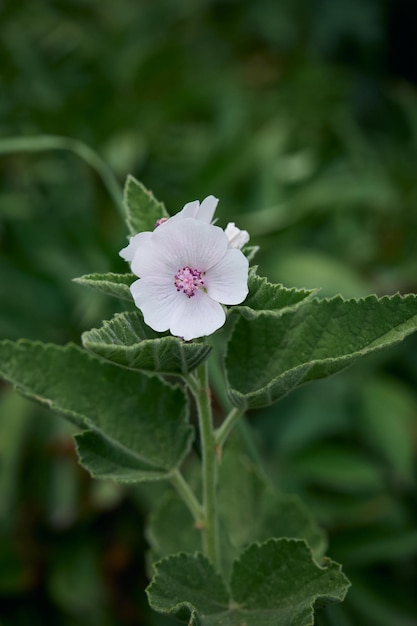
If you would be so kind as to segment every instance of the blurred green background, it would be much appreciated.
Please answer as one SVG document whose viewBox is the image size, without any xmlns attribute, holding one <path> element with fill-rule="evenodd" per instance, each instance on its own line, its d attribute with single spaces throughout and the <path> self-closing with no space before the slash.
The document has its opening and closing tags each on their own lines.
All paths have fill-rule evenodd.
<svg viewBox="0 0 417 626">
<path fill-rule="evenodd" d="M 97 173 L 75 154 L 65 150 L 35 152 L 13 151 L 4 139 L 48 134 L 72 137 L 90 146 L 108 163 L 121 185 L 131 172 L 175 213 L 187 201 L 213 194 L 221 199 L 218 211 L 219 225 L 235 220 L 261 248 L 257 258 L 260 274 L 288 286 L 321 287 L 321 297 L 342 293 L 345 297 L 417 291 L 417 46 L 415 36 L 416 10 L 411 0 L 0 0 L 0 337 L 79 342 L 80 334 L 117 310 L 120 305 L 70 282 L 83 273 L 127 270 L 117 253 L 125 243 L 126 230 L 120 214 Z M 251 413 L 252 438 L 267 459 L 266 468 L 279 488 L 300 493 L 329 533 L 329 555 L 342 563 L 353 584 L 345 603 L 319 612 L 316 623 L 329 626 L 417 626 L 417 534 L 416 460 L 417 440 L 417 340 L 413 336 L 403 344 L 329 380 L 302 388 L 273 408 Z M 68 424 L 21 399 L 2 383 L 0 399 L 0 626 L 21 626 L 51 623 L 66 626 L 160 626 L 172 623 L 150 612 L 145 601 L 143 518 L 153 499 L 151 489 L 128 489 L 92 481 L 77 464 Z"/>
</svg>

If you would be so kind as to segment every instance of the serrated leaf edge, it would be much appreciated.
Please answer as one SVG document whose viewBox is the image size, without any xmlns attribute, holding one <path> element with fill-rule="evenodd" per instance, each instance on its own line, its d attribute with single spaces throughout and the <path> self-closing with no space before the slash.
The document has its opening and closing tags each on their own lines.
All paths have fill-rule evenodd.
<svg viewBox="0 0 417 626">
<path fill-rule="evenodd" d="M 307 541 L 301 538 L 290 538 L 282 537 L 280 538 L 270 538 L 263 542 L 253 542 L 242 551 L 238 558 L 234 561 L 229 583 L 230 592 L 233 600 L 233 583 L 234 567 L 244 559 L 248 553 L 256 549 L 262 549 L 269 545 L 282 543 L 303 544 L 305 547 L 315 567 L 325 572 L 331 565 L 343 577 L 345 584 L 344 592 L 341 596 L 321 594 L 315 594 L 310 604 L 311 614 L 312 621 L 308 624 L 302 626 L 313 626 L 314 622 L 314 608 L 317 600 L 335 602 L 333 601 L 341 602 L 344 600 L 351 584 L 349 580 L 342 570 L 342 565 L 327 557 L 322 557 L 325 564 L 321 565 L 317 562 Z M 244 606 L 236 602 L 235 609 L 244 610 Z M 249 612 L 253 609 L 246 609 Z"/>
<path fill-rule="evenodd" d="M 201 561 L 205 561 L 207 565 L 211 568 L 214 575 L 223 586 L 225 591 L 230 599 L 230 591 L 222 575 L 216 571 L 213 565 L 203 553 L 199 552 L 189 553 L 183 551 L 166 556 L 153 563 L 154 572 L 155 572 L 154 576 L 150 583 L 145 590 L 150 606 L 155 610 L 161 613 L 169 614 L 173 614 L 184 607 L 188 608 L 190 612 L 190 625 L 193 623 L 191 619 L 197 619 L 199 624 L 198 611 L 190 602 L 186 601 L 179 602 L 168 610 L 164 610 L 154 604 L 151 599 L 151 595 L 152 587 L 156 585 L 156 579 L 158 575 L 160 567 L 166 562 L 183 557 L 192 557 Z M 224 608 L 224 613 L 230 608 L 225 605 Z"/>
<path fill-rule="evenodd" d="M 126 180 L 123 193 L 123 204 L 125 208 L 127 217 L 126 216 L 126 221 L 131 237 L 139 233 L 132 226 L 130 218 L 130 213 L 129 202 L 128 198 L 130 186 L 133 185 L 139 186 L 143 191 L 144 193 L 150 197 L 150 200 L 161 206 L 161 217 L 170 217 L 165 207 L 164 203 L 156 199 L 152 191 L 146 188 L 145 185 L 136 179 L 133 175 L 129 174 Z"/>
<path fill-rule="evenodd" d="M 227 393 L 231 402 L 236 406 L 242 409 L 257 408 L 270 405 L 276 402 L 272 397 L 270 391 L 275 382 L 281 376 L 277 376 L 266 385 L 252 392 L 245 394 L 232 387 L 228 387 Z M 285 376 L 295 371 L 300 370 L 301 376 L 317 364 L 324 364 L 355 357 L 362 358 L 373 352 L 385 349 L 387 346 L 382 345 L 372 349 L 371 347 L 375 340 L 366 348 L 338 357 L 328 357 L 324 359 L 317 359 L 303 363 L 291 369 L 285 370 Z M 417 294 L 410 294 L 402 295 L 398 292 L 395 294 L 378 297 L 375 293 L 363 298 L 352 298 L 346 299 L 339 295 L 323 299 L 315 297 L 309 299 L 309 303 L 316 302 L 321 303 L 323 302 L 330 303 L 334 302 L 357 303 L 369 301 L 382 302 L 387 300 L 392 301 L 396 299 L 403 301 L 417 298 Z M 410 329 L 406 332 L 398 332 L 398 338 L 390 343 L 392 347 L 417 330 L 417 329 Z M 250 399 L 262 395 L 266 395 L 266 402 L 251 404 Z M 264 317 L 278 317 L 269 311 L 262 311 Z M 338 372 L 350 366 L 350 362 L 338 370 Z M 227 342 L 230 343 L 233 336 L 233 330 Z M 285 395 L 291 392 L 297 386 L 293 386 Z M 389 332 L 395 331 L 395 327 L 391 327 Z M 305 384 L 310 381 L 306 381 L 300 384 Z M 224 357 L 226 358 L 227 350 Z M 305 303 L 304 299 L 301 303 Z"/>
<path fill-rule="evenodd" d="M 134 371 L 140 371 L 149 374 L 160 375 L 158 374 L 181 375 L 187 374 L 200 364 L 209 354 L 212 350 L 211 346 L 207 344 L 193 344 L 206 347 L 204 351 L 202 348 L 203 355 L 200 359 L 196 359 L 187 367 L 183 367 L 183 371 L 178 373 L 160 370 L 153 370 L 142 368 L 132 367 L 118 363 L 104 356 L 94 349 L 104 346 L 112 346 L 113 344 L 100 343 L 92 341 L 87 341 L 86 336 L 90 333 L 96 331 L 104 330 L 113 322 L 119 318 L 123 318 L 127 315 L 131 315 L 133 312 L 118 312 L 109 320 L 104 320 L 101 327 L 91 329 L 82 333 L 81 338 L 82 343 L 85 349 L 99 359 L 117 366 Z M 183 348 L 179 342 L 177 337 L 169 335 L 141 340 L 136 343 L 130 345 L 118 344 L 113 345 L 127 354 L 130 351 L 141 347 L 145 348 L 149 345 L 154 345 L 161 342 L 178 346 L 181 351 L 181 359 L 183 366 L 185 365 L 186 360 L 183 356 L 184 352 Z"/>
</svg>

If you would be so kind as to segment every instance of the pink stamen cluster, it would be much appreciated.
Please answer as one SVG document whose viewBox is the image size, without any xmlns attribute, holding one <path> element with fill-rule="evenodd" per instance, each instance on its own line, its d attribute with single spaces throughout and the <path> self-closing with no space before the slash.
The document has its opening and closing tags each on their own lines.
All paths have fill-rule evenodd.
<svg viewBox="0 0 417 626">
<path fill-rule="evenodd" d="M 168 218 L 164 217 L 160 217 L 156 222 L 154 228 L 156 228 L 167 221 L 168 221 Z"/>
<path fill-rule="evenodd" d="M 203 272 L 193 268 L 186 266 L 176 272 L 174 279 L 175 278 L 174 284 L 178 292 L 182 291 L 190 298 L 194 296 L 196 292 L 199 288 L 204 287 L 204 282 L 202 278 Z"/>
</svg>

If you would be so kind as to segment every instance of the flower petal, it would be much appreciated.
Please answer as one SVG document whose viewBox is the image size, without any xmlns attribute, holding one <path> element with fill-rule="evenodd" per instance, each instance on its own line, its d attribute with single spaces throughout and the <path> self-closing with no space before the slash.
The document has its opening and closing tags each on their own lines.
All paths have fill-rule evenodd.
<svg viewBox="0 0 417 626">
<path fill-rule="evenodd" d="M 162 279 L 148 278 L 141 278 L 131 284 L 130 289 L 136 305 L 143 313 L 145 323 L 157 332 L 162 332 L 169 329 L 173 312 L 177 309 L 178 305 L 176 301 L 185 294 L 179 294 L 175 289 L 174 285 Z"/>
<path fill-rule="evenodd" d="M 197 214 L 197 219 L 201 220 L 208 223 L 211 223 L 219 200 L 212 195 L 208 196 L 201 202 L 199 210 Z"/>
<path fill-rule="evenodd" d="M 205 198 L 201 203 L 198 201 L 193 201 L 185 204 L 182 210 L 170 218 L 170 221 L 175 221 L 179 219 L 192 218 L 208 223 L 212 221 L 217 205 L 219 200 L 212 195 Z"/>
<path fill-rule="evenodd" d="M 228 239 L 221 228 L 192 218 L 188 218 L 173 222 L 169 221 L 159 227 L 153 232 L 151 237 L 141 249 L 141 253 L 135 255 L 132 265 L 132 271 L 140 277 L 151 276 L 170 276 L 174 277 L 179 268 L 188 266 L 201 271 L 206 271 L 221 260 L 228 250 Z"/>
<path fill-rule="evenodd" d="M 152 234 L 152 232 L 146 231 L 139 233 L 129 239 L 129 244 L 118 253 L 125 261 L 132 262 L 135 254 L 138 249 L 147 241 L 148 241 Z"/>
<path fill-rule="evenodd" d="M 225 324 L 226 316 L 223 307 L 217 302 L 213 300 L 203 291 L 199 291 L 195 296 L 189 298 L 184 294 L 178 294 L 181 296 L 176 300 L 172 315 L 170 326 L 170 331 L 173 335 L 181 337 L 187 341 L 193 339 L 211 334 Z"/>
<path fill-rule="evenodd" d="M 132 262 L 131 267 L 132 272 L 141 278 L 146 277 L 155 277 L 153 278 L 174 276 L 178 268 L 178 260 L 175 255 L 173 259 L 168 255 L 164 244 L 164 240 L 159 236 L 165 226 L 165 224 L 157 228 L 151 235 L 152 235 L 140 248 L 135 255 Z"/>
<path fill-rule="evenodd" d="M 208 295 L 213 299 L 223 304 L 231 305 L 236 304 L 240 304 L 246 297 L 248 293 L 248 260 L 239 249 L 230 248 L 222 259 L 214 266 L 206 272 L 205 283 Z"/>
<path fill-rule="evenodd" d="M 170 218 L 170 220 L 174 220 L 188 218 L 196 218 L 200 205 L 199 201 L 197 199 L 196 201 L 192 201 L 185 204 L 182 210 Z"/>
</svg>

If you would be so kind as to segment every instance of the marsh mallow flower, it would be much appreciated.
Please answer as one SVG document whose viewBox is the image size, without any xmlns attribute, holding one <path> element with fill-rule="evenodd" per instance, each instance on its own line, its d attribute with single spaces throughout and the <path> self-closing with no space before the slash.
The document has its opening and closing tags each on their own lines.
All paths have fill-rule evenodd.
<svg viewBox="0 0 417 626">
<path fill-rule="evenodd" d="M 170 331 L 174 335 L 188 340 L 212 334 L 224 324 L 226 317 L 223 305 L 237 305 L 246 298 L 248 291 L 248 261 L 240 250 L 229 246 L 229 238 L 221 228 L 210 223 L 218 201 L 211 195 L 201 203 L 190 203 L 178 214 L 160 225 L 152 232 L 143 232 L 131 239 L 129 246 L 120 252 L 122 257 L 131 262 L 131 271 L 139 277 L 130 287 L 136 306 L 142 311 L 145 323 L 158 332 Z"/>
<path fill-rule="evenodd" d="M 182 210 L 170 218 L 162 217 L 156 221 L 155 228 L 169 221 L 176 221 L 180 219 L 191 218 L 197 219 L 207 223 L 211 223 L 218 203 L 218 199 L 211 195 L 205 198 L 201 203 L 198 201 L 193 201 L 185 204 Z M 126 261 L 131 263 L 137 250 L 144 240 L 143 235 L 146 233 L 140 233 L 131 237 L 128 245 L 120 251 L 119 255 Z M 146 231 L 147 235 L 151 234 L 150 232 Z"/>
</svg>

